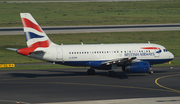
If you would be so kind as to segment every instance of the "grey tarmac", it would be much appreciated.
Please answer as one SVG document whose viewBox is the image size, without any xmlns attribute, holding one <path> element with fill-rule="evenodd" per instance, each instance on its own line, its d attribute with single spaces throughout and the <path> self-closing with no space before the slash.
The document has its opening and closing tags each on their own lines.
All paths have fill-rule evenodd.
<svg viewBox="0 0 180 104">
<path fill-rule="evenodd" d="M 128 32 L 145 31 L 175 31 L 180 30 L 180 24 L 178 23 L 176 24 L 146 24 L 128 25 L 101 25 L 83 26 L 42 26 L 42 29 L 46 32 L 44 33 L 51 34 L 68 33 L 83 33 L 100 32 Z M 24 27 L 1 27 L 0 30 L 0 35 L 24 35 L 23 28 Z"/>
<path fill-rule="evenodd" d="M 180 66 L 175 66 L 171 69 L 170 67 L 154 67 L 154 74 L 142 73 L 134 73 L 122 72 L 120 68 L 116 70 L 118 76 L 114 77 L 107 77 L 107 71 L 97 70 L 96 75 L 86 75 L 87 68 L 79 68 L 57 69 L 50 69 L 28 70 L 0 70 L 0 101 L 7 101 L 5 102 L 12 101 L 16 101 L 23 102 L 27 104 L 37 104 L 41 103 L 48 104 L 80 104 L 84 103 L 89 104 L 112 104 L 112 103 L 116 104 L 121 101 L 124 104 L 129 104 L 132 102 L 135 104 L 141 103 L 146 104 L 154 104 L 161 103 L 165 102 L 165 104 L 176 104 L 180 103 L 180 70 L 179 72 Z"/>
</svg>

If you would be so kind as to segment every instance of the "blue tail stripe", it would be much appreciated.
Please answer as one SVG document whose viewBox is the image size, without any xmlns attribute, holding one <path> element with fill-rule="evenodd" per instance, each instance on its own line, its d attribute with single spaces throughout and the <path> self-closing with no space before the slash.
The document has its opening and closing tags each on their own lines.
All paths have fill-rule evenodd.
<svg viewBox="0 0 180 104">
<path fill-rule="evenodd" d="M 45 36 L 41 36 L 31 32 L 25 32 L 26 40 L 27 41 L 34 38 L 43 38 Z"/>
</svg>

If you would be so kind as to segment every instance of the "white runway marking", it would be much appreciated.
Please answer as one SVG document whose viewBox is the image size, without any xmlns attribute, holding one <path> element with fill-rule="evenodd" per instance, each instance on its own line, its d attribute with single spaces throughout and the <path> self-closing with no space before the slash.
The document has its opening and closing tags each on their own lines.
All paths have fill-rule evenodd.
<svg viewBox="0 0 180 104">
<path fill-rule="evenodd" d="M 180 104 L 180 97 L 157 97 L 155 98 L 144 98 L 128 99 L 123 99 L 107 100 L 98 100 L 86 101 L 82 101 L 68 102 L 64 102 L 48 103 L 37 103 L 40 104 Z"/>
</svg>

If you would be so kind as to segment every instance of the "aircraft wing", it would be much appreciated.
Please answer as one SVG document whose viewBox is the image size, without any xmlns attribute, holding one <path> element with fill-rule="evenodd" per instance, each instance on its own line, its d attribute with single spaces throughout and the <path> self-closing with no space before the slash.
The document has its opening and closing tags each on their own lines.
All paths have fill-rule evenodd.
<svg viewBox="0 0 180 104">
<path fill-rule="evenodd" d="M 114 64 L 129 64 L 133 61 L 132 60 L 136 59 L 136 57 L 131 57 L 133 58 L 120 58 L 114 59 L 100 63 L 103 64 L 109 65 Z"/>
</svg>

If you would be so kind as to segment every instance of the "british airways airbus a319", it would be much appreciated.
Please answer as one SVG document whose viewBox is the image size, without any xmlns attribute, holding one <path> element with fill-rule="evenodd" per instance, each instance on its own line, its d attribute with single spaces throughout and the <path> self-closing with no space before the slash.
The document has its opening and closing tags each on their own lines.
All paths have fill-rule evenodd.
<svg viewBox="0 0 180 104">
<path fill-rule="evenodd" d="M 91 68 L 86 71 L 90 75 L 96 74 L 94 69 L 107 70 L 109 70 L 108 73 L 109 76 L 115 76 L 116 74 L 114 70 L 118 67 L 122 67 L 123 72 L 124 71 L 135 72 L 141 72 L 145 73 L 146 72 L 153 73 L 152 66 L 154 64 L 158 64 L 168 62 L 172 60 L 173 60 L 174 56 L 171 52 L 167 51 L 167 49 L 161 45 L 148 43 L 118 44 L 94 44 L 66 45 L 58 45 L 52 42 L 31 15 L 30 13 L 20 13 L 21 18 L 25 35 L 27 43 L 27 47 L 19 49 L 9 48 L 8 49 L 17 51 L 17 53 L 23 55 L 34 58 L 38 59 L 57 64 L 60 64 L 74 66 L 88 66 Z"/>
</svg>

